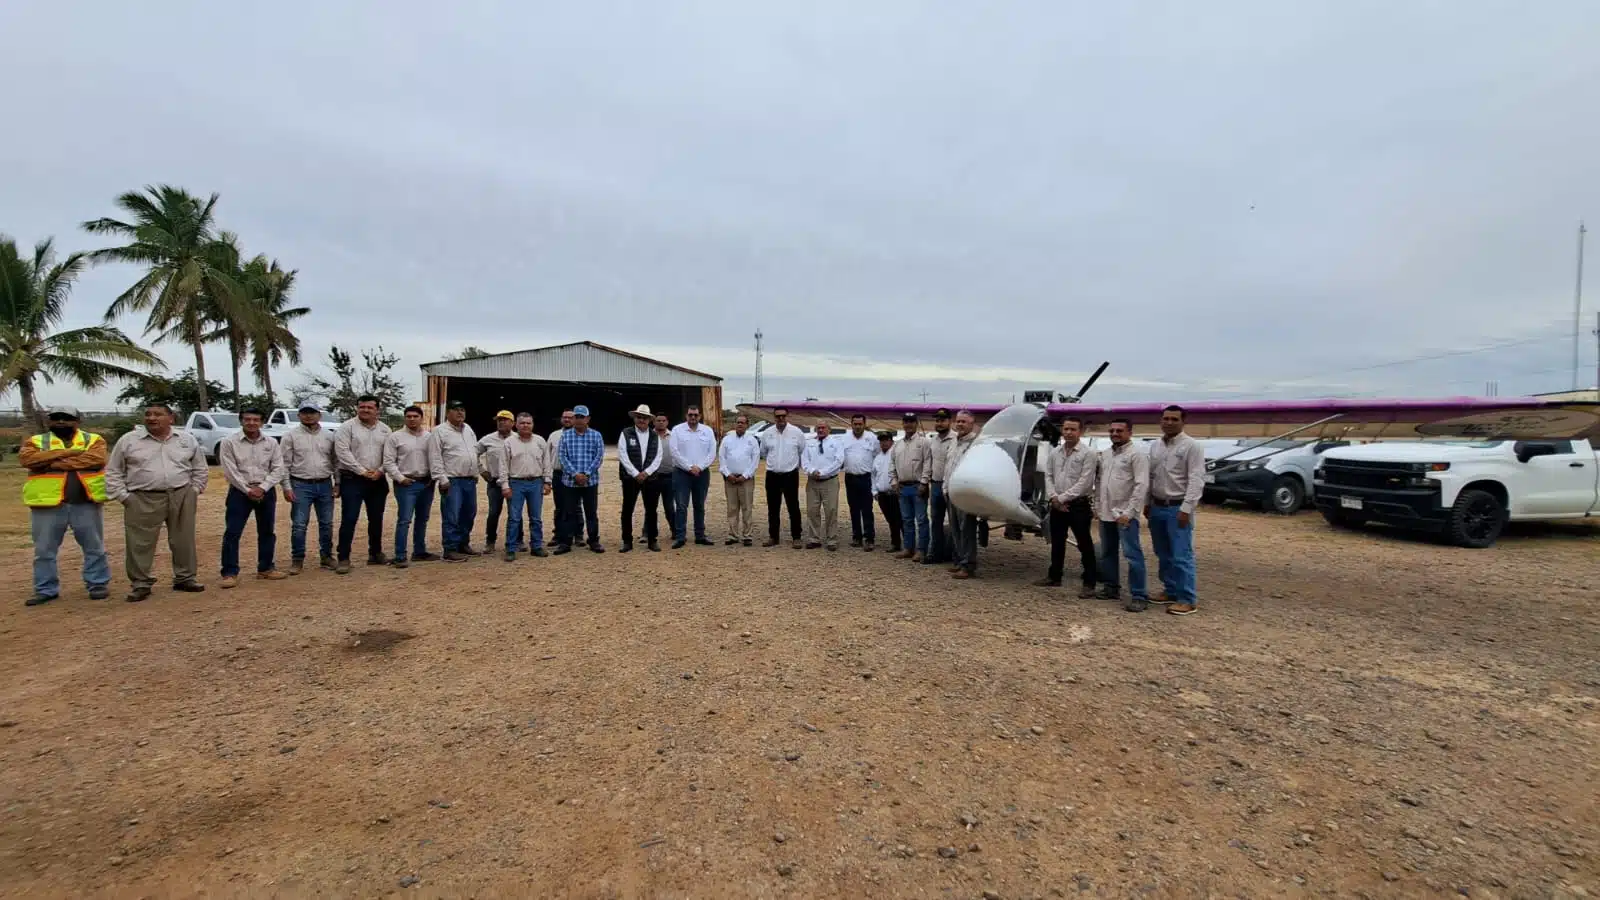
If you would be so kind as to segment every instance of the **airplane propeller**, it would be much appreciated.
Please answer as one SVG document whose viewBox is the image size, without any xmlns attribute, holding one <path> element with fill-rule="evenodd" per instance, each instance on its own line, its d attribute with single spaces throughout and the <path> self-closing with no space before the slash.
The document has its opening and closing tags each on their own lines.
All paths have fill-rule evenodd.
<svg viewBox="0 0 1600 900">
<path fill-rule="evenodd" d="M 1060 395 L 1060 403 L 1078 404 L 1096 382 L 1109 365 L 1109 361 L 1103 361 L 1082 386 L 1075 395 Z"/>
</svg>

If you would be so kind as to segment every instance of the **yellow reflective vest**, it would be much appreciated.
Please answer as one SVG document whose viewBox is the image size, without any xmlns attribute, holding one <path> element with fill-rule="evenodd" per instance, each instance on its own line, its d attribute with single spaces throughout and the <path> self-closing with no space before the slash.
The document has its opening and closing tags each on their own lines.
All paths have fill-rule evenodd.
<svg viewBox="0 0 1600 900">
<path fill-rule="evenodd" d="M 52 508 L 61 505 L 65 500 L 68 472 L 45 472 L 30 475 L 23 486 L 23 502 L 31 508 Z M 35 436 L 29 439 L 33 447 L 42 451 L 65 450 L 83 451 L 104 441 L 100 435 L 78 430 L 70 445 L 50 433 Z M 104 469 L 98 470 L 82 470 L 76 472 L 89 498 L 95 503 L 104 504 L 106 500 Z"/>
</svg>

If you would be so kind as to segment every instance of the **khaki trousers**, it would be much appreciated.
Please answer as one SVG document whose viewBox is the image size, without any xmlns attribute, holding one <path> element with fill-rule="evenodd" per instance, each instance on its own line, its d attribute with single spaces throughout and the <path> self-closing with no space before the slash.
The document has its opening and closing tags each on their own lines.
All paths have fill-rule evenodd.
<svg viewBox="0 0 1600 900">
<path fill-rule="evenodd" d="M 755 480 L 747 480 L 738 484 L 731 483 L 725 479 L 724 483 L 726 500 L 729 537 L 743 541 L 751 540 L 755 497 Z"/>
<path fill-rule="evenodd" d="M 821 543 L 827 546 L 837 546 L 839 494 L 839 477 L 835 476 L 825 480 L 808 479 L 806 485 L 806 540 L 808 544 Z"/>
<path fill-rule="evenodd" d="M 194 580 L 197 574 L 196 529 L 196 495 L 191 486 L 170 491 L 138 492 L 130 493 L 124 503 L 125 567 L 129 580 L 134 587 L 150 588 L 155 584 L 152 570 L 156 546 L 162 526 L 166 526 L 175 584 Z"/>
</svg>

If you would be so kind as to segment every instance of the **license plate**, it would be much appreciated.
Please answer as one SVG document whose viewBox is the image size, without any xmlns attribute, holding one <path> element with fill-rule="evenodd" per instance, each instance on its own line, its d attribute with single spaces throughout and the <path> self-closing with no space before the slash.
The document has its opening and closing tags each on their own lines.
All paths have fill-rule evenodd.
<svg viewBox="0 0 1600 900">
<path fill-rule="evenodd" d="M 1216 479 L 1215 474 L 1205 474 L 1203 477 L 1204 483 L 1209 484 L 1214 484 Z"/>
<path fill-rule="evenodd" d="M 1340 503 L 1341 507 L 1351 509 L 1363 509 L 1363 498 L 1352 496 L 1340 496 Z"/>
</svg>

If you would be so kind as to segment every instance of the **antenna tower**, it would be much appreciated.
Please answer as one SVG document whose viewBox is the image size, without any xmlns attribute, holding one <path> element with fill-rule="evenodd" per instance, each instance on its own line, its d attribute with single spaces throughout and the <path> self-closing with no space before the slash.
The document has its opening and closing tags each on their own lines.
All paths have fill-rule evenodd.
<svg viewBox="0 0 1600 900">
<path fill-rule="evenodd" d="M 763 333 L 758 329 L 755 333 L 755 366 L 753 392 L 755 402 L 761 402 L 764 398 L 763 369 Z"/>
</svg>

